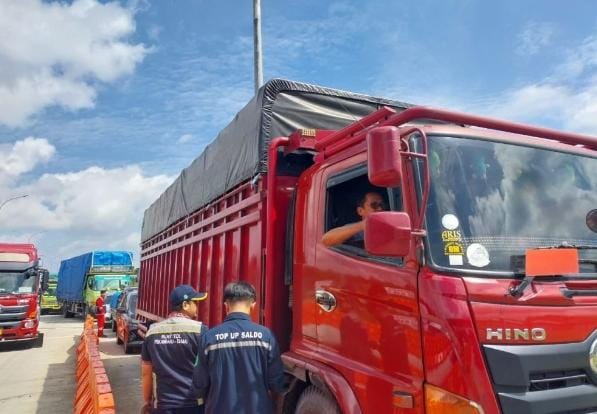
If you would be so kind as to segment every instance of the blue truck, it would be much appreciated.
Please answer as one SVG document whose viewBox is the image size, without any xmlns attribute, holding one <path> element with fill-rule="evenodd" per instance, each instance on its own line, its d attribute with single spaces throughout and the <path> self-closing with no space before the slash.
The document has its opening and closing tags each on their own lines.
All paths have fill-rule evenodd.
<svg viewBox="0 0 597 414">
<path fill-rule="evenodd" d="M 103 289 L 109 292 L 122 290 L 127 287 L 137 285 L 137 272 L 133 264 L 133 253 L 126 251 L 93 251 L 78 256 L 63 260 L 60 265 L 56 295 L 57 299 L 61 306 L 64 317 L 68 318 L 72 317 L 77 313 L 81 313 L 85 316 L 94 312 L 95 302 Z"/>
</svg>

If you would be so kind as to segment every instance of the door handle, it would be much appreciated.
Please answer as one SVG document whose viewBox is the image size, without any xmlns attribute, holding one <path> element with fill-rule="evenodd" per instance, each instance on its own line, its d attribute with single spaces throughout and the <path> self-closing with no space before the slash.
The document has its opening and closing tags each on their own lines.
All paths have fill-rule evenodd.
<svg viewBox="0 0 597 414">
<path fill-rule="evenodd" d="M 333 294 L 323 290 L 317 290 L 315 294 L 316 302 L 325 312 L 331 312 L 337 307 L 337 303 L 336 299 Z"/>
</svg>

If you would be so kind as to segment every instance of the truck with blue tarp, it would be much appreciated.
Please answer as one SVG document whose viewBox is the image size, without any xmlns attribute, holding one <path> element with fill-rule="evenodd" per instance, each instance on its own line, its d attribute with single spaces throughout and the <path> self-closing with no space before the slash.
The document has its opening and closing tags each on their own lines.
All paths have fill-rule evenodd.
<svg viewBox="0 0 597 414">
<path fill-rule="evenodd" d="M 93 251 L 78 256 L 63 260 L 60 266 L 56 294 L 58 301 L 62 306 L 63 315 L 67 318 L 72 317 L 77 313 L 85 315 L 93 313 L 96 301 L 102 290 L 111 291 L 117 291 L 137 284 L 137 272 L 133 264 L 133 253 L 126 251 Z"/>
</svg>

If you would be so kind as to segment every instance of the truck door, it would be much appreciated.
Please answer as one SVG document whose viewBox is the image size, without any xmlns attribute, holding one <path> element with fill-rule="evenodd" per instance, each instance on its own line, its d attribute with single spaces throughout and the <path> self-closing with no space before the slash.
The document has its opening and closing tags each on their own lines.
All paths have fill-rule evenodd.
<svg viewBox="0 0 597 414">
<path fill-rule="evenodd" d="M 324 233 L 333 228 L 358 221 L 357 206 L 367 193 L 374 192 L 381 196 L 386 209 L 401 210 L 401 189 L 374 188 L 368 181 L 365 154 L 320 169 L 318 179 L 313 180 L 321 186 L 317 203 L 314 232 L 315 266 L 309 274 L 304 275 L 304 286 L 312 289 L 312 299 L 316 305 L 316 338 L 322 362 L 334 367 L 350 382 L 364 413 L 408 413 L 423 412 L 423 399 L 422 390 L 423 372 L 417 291 L 417 261 L 406 258 L 375 257 L 368 255 L 358 235 L 343 243 L 333 246 L 325 246 L 321 240 Z"/>
</svg>

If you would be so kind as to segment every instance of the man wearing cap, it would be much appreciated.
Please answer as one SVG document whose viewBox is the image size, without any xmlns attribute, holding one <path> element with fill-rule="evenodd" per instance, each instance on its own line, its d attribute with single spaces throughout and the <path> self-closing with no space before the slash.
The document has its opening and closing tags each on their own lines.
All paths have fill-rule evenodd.
<svg viewBox="0 0 597 414">
<path fill-rule="evenodd" d="M 166 414 L 203 414 L 203 402 L 192 382 L 193 369 L 197 359 L 201 336 L 208 329 L 201 322 L 194 320 L 197 316 L 197 302 L 207 298 L 207 293 L 200 293 L 189 285 L 179 285 L 173 289 L 170 295 L 171 312 L 165 320 L 152 324 L 146 334 L 141 353 L 142 365 L 142 387 L 144 403 L 143 412 Z"/>
<path fill-rule="evenodd" d="M 251 321 L 250 312 L 255 306 L 256 295 L 254 287 L 246 282 L 240 281 L 226 285 L 224 292 L 224 298 L 227 315 L 223 323 L 202 335 L 200 353 L 193 380 L 197 388 L 202 390 L 206 398 L 205 414 L 273 414 L 272 394 L 283 390 L 283 367 L 277 342 L 269 329 Z"/>
</svg>

